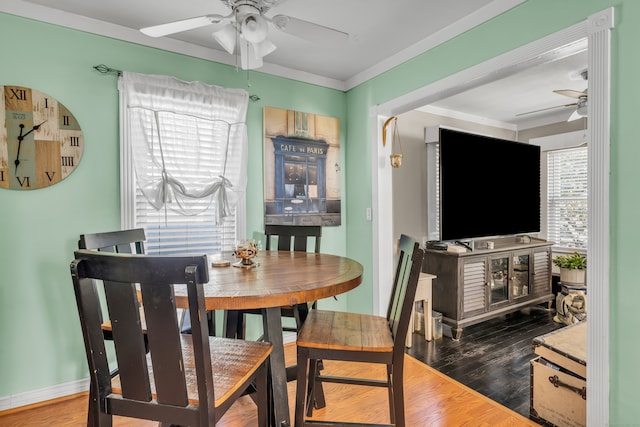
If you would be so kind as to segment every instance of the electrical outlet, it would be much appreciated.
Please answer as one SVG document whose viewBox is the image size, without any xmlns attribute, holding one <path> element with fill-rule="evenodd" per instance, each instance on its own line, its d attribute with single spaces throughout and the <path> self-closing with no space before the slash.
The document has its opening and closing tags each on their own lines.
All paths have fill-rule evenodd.
<svg viewBox="0 0 640 427">
<path fill-rule="evenodd" d="M 370 208 L 366 208 L 366 218 L 368 221 L 372 221 L 372 209 Z"/>
</svg>

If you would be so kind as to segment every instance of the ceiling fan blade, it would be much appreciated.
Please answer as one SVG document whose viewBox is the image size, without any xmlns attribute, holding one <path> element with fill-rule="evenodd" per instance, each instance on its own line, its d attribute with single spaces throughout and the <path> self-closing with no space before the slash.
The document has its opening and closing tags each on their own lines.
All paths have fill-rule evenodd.
<svg viewBox="0 0 640 427">
<path fill-rule="evenodd" d="M 264 10 L 265 12 L 264 7 L 266 7 L 271 8 L 279 5 L 282 3 L 286 2 L 288 0 L 262 0 L 263 8 L 263 12 Z"/>
<path fill-rule="evenodd" d="M 303 20 L 283 15 L 277 15 L 270 19 L 275 27 L 281 31 L 304 39 L 319 44 L 334 44 L 347 41 L 351 37 L 348 33 Z"/>
<path fill-rule="evenodd" d="M 564 89 L 566 90 L 554 90 L 553 92 L 557 94 L 574 98 L 578 99 L 582 97 L 586 97 L 587 95 L 586 89 L 584 92 L 568 89 Z"/>
<path fill-rule="evenodd" d="M 144 34 L 153 37 L 160 37 L 197 28 L 220 22 L 232 15 L 226 17 L 221 15 L 213 14 L 214 15 L 209 15 L 192 18 L 143 28 L 139 30 Z"/>
<path fill-rule="evenodd" d="M 253 47 L 256 57 L 260 57 L 261 58 L 271 53 L 276 50 L 276 47 L 270 40 L 266 39 L 265 40 L 259 43 L 255 43 L 254 42 Z"/>
<path fill-rule="evenodd" d="M 572 103 L 570 104 L 560 105 L 531 111 L 526 112 L 522 113 L 516 114 L 516 117 L 534 113 L 541 112 L 554 109 L 561 108 L 569 107 L 573 106 L 577 106 L 577 103 Z"/>
</svg>

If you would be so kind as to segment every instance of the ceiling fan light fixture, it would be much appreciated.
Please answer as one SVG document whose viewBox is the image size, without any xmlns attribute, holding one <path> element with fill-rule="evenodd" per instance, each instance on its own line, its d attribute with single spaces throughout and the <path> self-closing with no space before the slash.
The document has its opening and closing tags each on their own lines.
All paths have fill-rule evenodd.
<svg viewBox="0 0 640 427">
<path fill-rule="evenodd" d="M 236 31 L 235 27 L 231 24 L 227 24 L 221 29 L 213 33 L 212 36 L 229 54 L 233 54 L 235 50 L 236 44 Z"/>
<path fill-rule="evenodd" d="M 240 53 L 241 69 L 246 70 L 256 69 L 263 66 L 262 56 L 258 56 L 255 49 L 253 44 L 245 40 L 240 40 Z"/>
<path fill-rule="evenodd" d="M 259 14 L 249 14 L 244 17 L 241 24 L 241 34 L 248 42 L 255 43 L 263 42 L 267 38 L 268 30 L 267 20 Z"/>
<path fill-rule="evenodd" d="M 581 116 L 576 109 L 575 111 L 573 111 L 571 115 L 567 120 L 567 122 L 571 122 L 577 120 L 581 118 Z"/>
<path fill-rule="evenodd" d="M 567 122 L 569 122 L 577 120 L 584 117 L 587 117 L 588 113 L 588 101 L 586 97 L 585 97 L 578 99 L 576 110 L 575 109 L 569 118 L 568 118 Z"/>
<path fill-rule="evenodd" d="M 579 116 L 583 117 L 587 116 L 588 112 L 588 102 L 586 97 L 580 99 L 577 104 L 577 108 L 576 111 Z"/>
<path fill-rule="evenodd" d="M 277 29 L 281 31 L 285 31 L 289 22 L 289 17 L 285 15 L 277 15 L 272 18 L 272 22 L 276 27 Z"/>
<path fill-rule="evenodd" d="M 253 46 L 255 56 L 261 58 L 271 53 L 276 50 L 276 47 L 270 40 L 266 39 L 259 43 L 254 43 Z"/>
</svg>

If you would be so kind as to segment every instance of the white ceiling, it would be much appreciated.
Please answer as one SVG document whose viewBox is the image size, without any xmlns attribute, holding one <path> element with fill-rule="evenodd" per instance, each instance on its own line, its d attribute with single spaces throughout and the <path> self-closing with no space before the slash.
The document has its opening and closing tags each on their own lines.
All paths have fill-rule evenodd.
<svg viewBox="0 0 640 427">
<path fill-rule="evenodd" d="M 283 14 L 349 33 L 349 42 L 338 45 L 324 45 L 314 44 L 270 27 L 269 37 L 278 49 L 264 58 L 265 64 L 259 71 L 343 90 L 347 90 L 525 1 L 520 0 L 281 0 L 266 15 Z M 224 24 L 215 24 L 161 38 L 152 38 L 139 33 L 140 28 L 208 14 L 228 15 L 229 9 L 219 0 L 1 0 L 0 11 L 111 37 L 225 63 L 236 64 L 236 58 L 223 50 L 210 35 Z M 542 115 L 528 115 L 517 118 L 515 114 L 552 106 L 573 103 L 573 99 L 554 94 L 553 89 L 585 90 L 587 84 L 579 78 L 579 72 L 586 68 L 586 52 L 573 57 L 530 69 L 496 83 L 473 89 L 431 105 L 435 112 L 446 110 L 520 127 Z M 556 112 L 563 112 L 565 117 L 557 117 L 556 121 L 564 120 L 573 112 L 569 107 Z M 119 64 L 106 64 L 116 68 Z"/>
<path fill-rule="evenodd" d="M 420 110 L 515 130 L 520 130 L 568 120 L 576 109 L 575 104 L 577 99 L 557 94 L 552 90 L 572 89 L 583 93 L 587 88 L 587 82 L 581 74 L 587 67 L 586 40 L 574 49 L 578 50 L 567 56 L 537 65 L 528 67 L 512 75 L 465 91 L 438 101 L 419 109 Z"/>
</svg>

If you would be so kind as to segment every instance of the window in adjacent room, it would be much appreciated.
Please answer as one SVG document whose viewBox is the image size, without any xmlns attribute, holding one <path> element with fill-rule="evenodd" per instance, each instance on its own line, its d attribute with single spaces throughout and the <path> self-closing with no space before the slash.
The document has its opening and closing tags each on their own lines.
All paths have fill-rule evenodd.
<svg viewBox="0 0 640 427">
<path fill-rule="evenodd" d="M 553 241 L 556 247 L 569 250 L 582 249 L 587 249 L 587 159 L 587 147 L 576 148 L 547 151 L 547 240 Z"/>
</svg>

